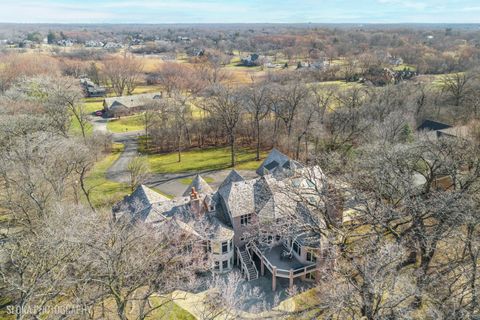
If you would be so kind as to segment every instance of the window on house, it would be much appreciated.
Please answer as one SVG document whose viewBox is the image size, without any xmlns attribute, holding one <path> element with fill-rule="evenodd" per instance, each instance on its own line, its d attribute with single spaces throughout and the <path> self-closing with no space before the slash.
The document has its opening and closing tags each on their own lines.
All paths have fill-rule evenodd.
<svg viewBox="0 0 480 320">
<path fill-rule="evenodd" d="M 310 262 L 316 262 L 317 259 L 315 254 L 313 250 L 308 250 L 306 254 L 306 260 Z"/>
<path fill-rule="evenodd" d="M 228 267 L 228 260 L 226 260 L 222 262 L 222 269 L 227 269 Z"/>
<path fill-rule="evenodd" d="M 306 279 L 313 280 L 315 280 L 315 272 L 312 272 L 305 275 Z"/>
<path fill-rule="evenodd" d="M 293 251 L 296 252 L 299 256 L 300 254 L 300 247 L 296 241 L 294 241 L 293 244 Z"/>
<path fill-rule="evenodd" d="M 253 214 L 245 214 L 247 215 L 242 215 L 240 218 L 241 225 L 247 225 L 251 223 L 252 215 Z"/>
<path fill-rule="evenodd" d="M 211 242 L 209 241 L 207 241 L 207 251 L 210 252 L 212 251 L 211 244 Z"/>
<path fill-rule="evenodd" d="M 223 242 L 222 245 L 222 254 L 227 253 L 228 251 L 228 242 Z"/>
<path fill-rule="evenodd" d="M 281 238 L 280 235 L 277 235 L 276 234 L 275 239 L 277 242 L 280 241 Z"/>
<path fill-rule="evenodd" d="M 217 254 L 221 254 L 221 247 L 219 243 L 217 242 L 213 242 L 211 245 L 211 249 L 212 253 Z"/>
<path fill-rule="evenodd" d="M 220 270 L 220 266 L 219 261 L 214 261 L 214 270 L 216 271 Z"/>
</svg>

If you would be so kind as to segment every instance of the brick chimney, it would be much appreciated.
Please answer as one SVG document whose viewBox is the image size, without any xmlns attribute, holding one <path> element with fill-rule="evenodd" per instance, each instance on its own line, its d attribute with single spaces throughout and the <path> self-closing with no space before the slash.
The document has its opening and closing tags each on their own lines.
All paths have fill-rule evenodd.
<svg viewBox="0 0 480 320">
<path fill-rule="evenodd" d="M 195 188 L 196 187 L 192 187 L 192 190 L 190 194 L 190 207 L 195 216 L 200 216 L 201 214 L 201 201 L 198 193 Z"/>
</svg>

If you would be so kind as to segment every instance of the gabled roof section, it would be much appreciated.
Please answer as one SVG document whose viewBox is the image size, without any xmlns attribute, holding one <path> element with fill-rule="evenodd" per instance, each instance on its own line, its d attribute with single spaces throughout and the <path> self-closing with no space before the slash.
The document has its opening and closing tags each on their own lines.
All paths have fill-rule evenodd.
<svg viewBox="0 0 480 320">
<path fill-rule="evenodd" d="M 225 187 L 234 182 L 245 181 L 245 179 L 234 169 L 230 171 L 230 172 L 224 180 L 219 187 L 219 189 L 221 189 Z"/>
<path fill-rule="evenodd" d="M 151 204 L 169 200 L 168 198 L 164 196 L 150 188 L 144 185 L 140 185 L 140 186 L 136 188 L 134 192 L 129 196 L 135 198 L 136 198 L 144 201 L 149 204 Z"/>
<path fill-rule="evenodd" d="M 144 185 L 140 185 L 135 189 L 133 193 L 127 196 L 120 202 L 114 206 L 114 211 L 118 212 L 127 211 L 131 213 L 131 215 L 142 220 L 144 220 L 151 212 L 153 206 L 157 204 L 162 203 L 169 201 L 168 198 L 151 189 Z"/>
<path fill-rule="evenodd" d="M 253 179 L 253 180 L 234 182 L 230 184 L 219 190 L 219 194 L 223 199 L 227 208 L 226 208 L 231 218 L 255 212 L 254 193 L 254 185 L 258 179 Z"/>
<path fill-rule="evenodd" d="M 427 119 L 428 120 L 424 120 L 421 125 L 417 128 L 417 131 L 427 130 L 434 131 L 446 129 L 453 127 L 447 124 L 431 120 Z"/>
<path fill-rule="evenodd" d="M 209 194 L 213 193 L 213 189 L 210 186 L 201 176 L 197 174 L 191 183 L 188 187 L 183 194 L 184 197 L 188 197 L 191 193 L 193 187 L 198 193 L 205 194 Z"/>
<path fill-rule="evenodd" d="M 272 150 L 267 157 L 262 163 L 256 172 L 257 174 L 262 176 L 269 172 L 270 172 L 279 166 L 283 166 L 286 162 L 290 160 L 290 158 L 276 149 L 272 149 Z"/>
<path fill-rule="evenodd" d="M 104 107 L 108 110 L 114 107 L 120 107 L 122 106 L 127 108 L 131 108 L 145 106 L 149 102 L 162 98 L 162 92 L 156 92 L 154 93 L 148 93 L 126 96 L 122 96 L 106 98 L 104 100 Z"/>
</svg>

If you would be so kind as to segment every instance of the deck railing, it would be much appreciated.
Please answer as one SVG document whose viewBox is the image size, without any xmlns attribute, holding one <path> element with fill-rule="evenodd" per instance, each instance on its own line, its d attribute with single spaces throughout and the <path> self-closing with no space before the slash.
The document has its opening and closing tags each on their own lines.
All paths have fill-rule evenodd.
<svg viewBox="0 0 480 320">
<path fill-rule="evenodd" d="M 303 266 L 298 268 L 289 270 L 283 269 L 276 269 L 276 276 L 287 278 L 289 278 L 291 274 L 294 278 L 303 275 L 316 269 L 316 264 L 312 264 L 312 265 Z M 262 259 L 265 265 L 269 271 L 273 273 L 274 266 L 271 263 L 265 256 L 261 250 L 259 249 L 255 243 L 251 243 L 251 246 L 254 252 L 256 252 Z"/>
</svg>

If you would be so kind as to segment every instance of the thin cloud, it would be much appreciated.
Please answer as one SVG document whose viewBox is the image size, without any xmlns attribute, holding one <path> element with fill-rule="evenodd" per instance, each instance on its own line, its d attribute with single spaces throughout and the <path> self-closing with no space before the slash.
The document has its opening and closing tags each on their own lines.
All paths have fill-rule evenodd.
<svg viewBox="0 0 480 320">
<path fill-rule="evenodd" d="M 0 0 L 0 22 L 17 22 L 106 23 L 237 23 L 273 22 L 282 23 L 316 22 L 321 23 L 374 23 L 425 22 L 476 23 L 480 22 L 478 0 L 423 0 L 419 1 L 407 0 L 302 0 L 197 0 L 158 1 L 146 0 L 84 0 L 80 1 L 68 0 L 45 0 L 41 1 L 25 0 L 8 1 Z"/>
</svg>

